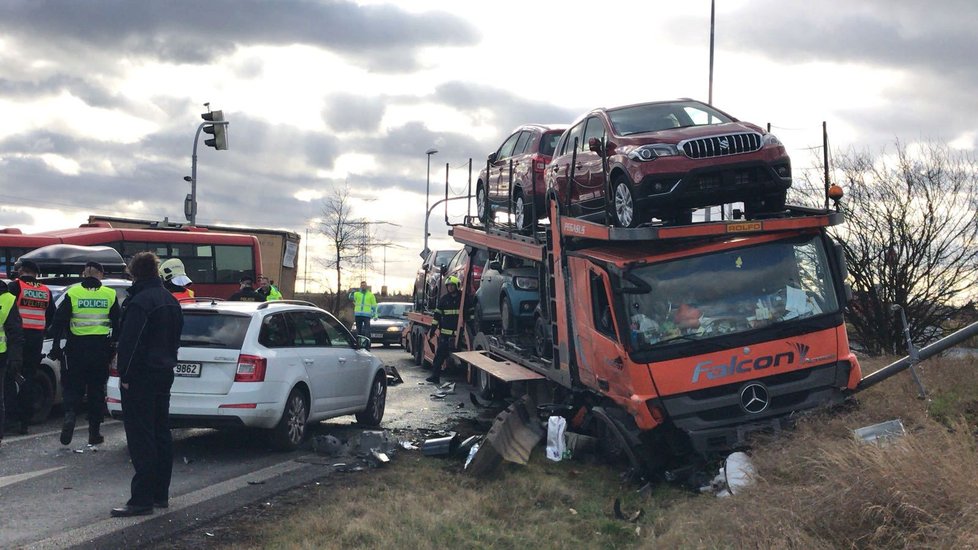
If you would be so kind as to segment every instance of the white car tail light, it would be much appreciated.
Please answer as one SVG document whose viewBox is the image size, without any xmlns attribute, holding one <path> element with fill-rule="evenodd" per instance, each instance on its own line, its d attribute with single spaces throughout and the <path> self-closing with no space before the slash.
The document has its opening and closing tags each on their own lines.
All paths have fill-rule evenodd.
<svg viewBox="0 0 978 550">
<path fill-rule="evenodd" d="M 234 381 L 237 382 L 263 382 L 265 375 L 267 363 L 266 358 L 258 356 L 244 354 L 240 354 L 238 360 Z"/>
</svg>

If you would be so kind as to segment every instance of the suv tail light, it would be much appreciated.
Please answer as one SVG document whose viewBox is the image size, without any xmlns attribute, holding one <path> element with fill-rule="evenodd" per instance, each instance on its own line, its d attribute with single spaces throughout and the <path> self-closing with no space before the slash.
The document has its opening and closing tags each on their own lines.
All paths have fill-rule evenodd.
<svg viewBox="0 0 978 550">
<path fill-rule="evenodd" d="M 538 173 L 542 173 L 545 171 L 547 163 L 547 158 L 539 155 L 533 155 L 531 160 L 532 160 L 533 171 Z"/>
<path fill-rule="evenodd" d="M 262 382 L 265 376 L 267 361 L 264 357 L 242 354 L 240 354 L 238 360 L 234 382 Z"/>
</svg>

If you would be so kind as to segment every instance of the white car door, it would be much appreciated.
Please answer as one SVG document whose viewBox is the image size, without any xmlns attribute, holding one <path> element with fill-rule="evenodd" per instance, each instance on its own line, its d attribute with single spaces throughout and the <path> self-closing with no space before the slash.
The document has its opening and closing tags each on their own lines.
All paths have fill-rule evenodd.
<svg viewBox="0 0 978 550">
<path fill-rule="evenodd" d="M 346 408 L 346 401 L 343 396 L 344 373 L 347 369 L 346 365 L 355 363 L 355 350 L 351 348 L 336 347 L 332 346 L 324 321 L 320 313 L 312 311 L 294 311 L 289 314 L 295 327 L 295 337 L 296 349 L 307 373 L 311 387 L 310 392 L 313 396 L 312 413 L 329 415 Z"/>
<path fill-rule="evenodd" d="M 371 375 L 372 356 L 364 350 L 358 348 L 355 337 L 334 317 L 324 312 L 317 315 L 326 330 L 330 340 L 332 349 L 347 360 L 340 363 L 339 369 L 341 376 L 338 386 L 338 398 L 343 404 L 343 408 L 351 408 L 362 409 L 366 404 L 369 394 L 370 383 L 372 382 Z"/>
</svg>

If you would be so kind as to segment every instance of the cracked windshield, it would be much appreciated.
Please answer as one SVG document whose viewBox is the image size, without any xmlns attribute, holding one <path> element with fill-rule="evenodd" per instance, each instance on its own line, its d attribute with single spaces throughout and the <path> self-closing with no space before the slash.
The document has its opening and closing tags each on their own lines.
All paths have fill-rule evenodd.
<svg viewBox="0 0 978 550">
<path fill-rule="evenodd" d="M 817 237 L 805 237 L 699 257 L 693 257 L 631 270 L 632 274 L 648 285 L 649 292 L 624 295 L 630 325 L 631 345 L 637 352 L 674 342 L 705 339 L 721 335 L 747 331 L 780 322 L 806 318 L 838 310 L 838 304 L 822 241 Z"/>
</svg>

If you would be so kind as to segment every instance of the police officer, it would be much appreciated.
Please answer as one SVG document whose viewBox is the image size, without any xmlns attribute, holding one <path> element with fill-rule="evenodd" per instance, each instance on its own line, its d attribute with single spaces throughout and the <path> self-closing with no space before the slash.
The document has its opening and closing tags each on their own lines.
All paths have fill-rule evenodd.
<svg viewBox="0 0 978 550">
<path fill-rule="evenodd" d="M 259 277 L 259 287 L 256 291 L 260 294 L 265 297 L 266 301 L 283 300 L 283 295 L 268 277 Z"/>
<path fill-rule="evenodd" d="M 99 433 L 104 411 L 105 391 L 109 367 L 118 334 L 120 311 L 115 290 L 100 283 L 104 272 L 99 262 L 88 262 L 82 274 L 83 279 L 80 284 L 68 288 L 65 298 L 57 310 L 53 327 L 54 344 L 49 357 L 62 360 L 62 376 L 65 414 L 60 439 L 64 446 L 71 442 L 76 421 L 76 411 L 87 389 L 88 399 L 89 445 L 101 444 L 105 438 Z M 60 347 L 60 341 L 67 335 L 67 345 L 63 353 Z"/>
<path fill-rule="evenodd" d="M 430 332 L 438 332 L 438 341 L 433 363 L 433 373 L 425 381 L 436 384 L 440 383 L 440 375 L 442 367 L 452 350 L 457 331 L 461 300 L 460 283 L 459 278 L 453 275 L 447 278 L 445 282 L 447 293 L 439 299 L 436 308 L 433 313 L 433 322 Z"/>
<path fill-rule="evenodd" d="M 23 330 L 15 296 L 8 292 L 8 285 L 0 279 L 0 443 L 4 436 L 5 409 L 5 379 L 8 368 L 10 372 L 10 383 L 16 384 L 20 375 L 22 345 L 23 339 L 22 334 Z"/>
<path fill-rule="evenodd" d="M 171 258 L 161 263 L 159 270 L 159 274 L 163 282 L 164 287 L 181 303 L 193 303 L 195 295 L 193 291 L 187 287 L 193 283 L 187 275 L 183 262 L 177 258 Z"/>
<path fill-rule="evenodd" d="M 20 264 L 18 279 L 8 285 L 9 292 L 16 298 L 18 311 L 22 320 L 23 334 L 23 364 L 21 374 L 25 378 L 18 394 L 16 414 L 20 421 L 18 433 L 27 435 L 29 425 L 34 415 L 36 377 L 42 357 L 42 349 L 46 330 L 54 320 L 55 310 L 50 289 L 36 280 L 40 270 L 33 261 L 23 260 Z"/>
<path fill-rule="evenodd" d="M 266 301 L 264 296 L 255 291 L 253 287 L 253 277 L 245 275 L 239 281 L 240 287 L 239 291 L 230 296 L 229 301 L 262 302 Z"/>
<path fill-rule="evenodd" d="M 354 307 L 355 328 L 358 336 L 370 337 L 370 320 L 377 317 L 377 302 L 375 297 L 367 285 L 366 281 L 361 281 L 359 290 L 355 290 L 349 294 L 349 299 L 353 301 Z"/>
</svg>

